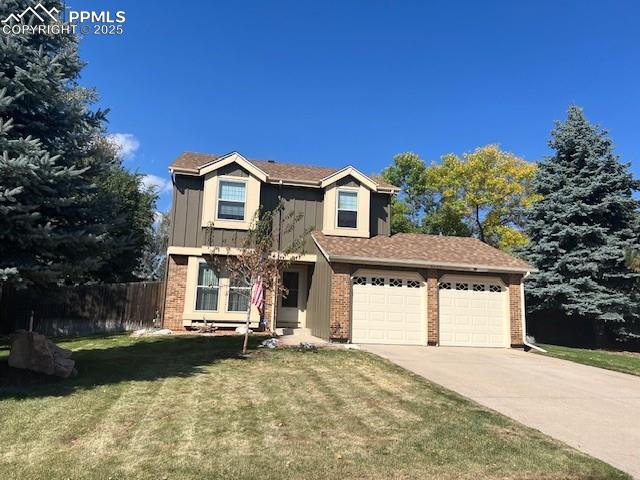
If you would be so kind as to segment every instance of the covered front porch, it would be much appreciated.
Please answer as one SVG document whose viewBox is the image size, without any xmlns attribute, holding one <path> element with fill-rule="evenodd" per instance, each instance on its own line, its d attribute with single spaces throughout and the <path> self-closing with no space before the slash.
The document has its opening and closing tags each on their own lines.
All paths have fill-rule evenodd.
<svg viewBox="0 0 640 480">
<path fill-rule="evenodd" d="M 182 279 L 184 283 L 184 309 L 182 313 L 182 327 L 190 331 L 206 325 L 222 329 L 233 329 L 246 325 L 246 311 L 250 306 L 250 328 L 255 331 L 273 328 L 291 330 L 306 328 L 307 303 L 309 294 L 309 282 L 314 263 L 300 261 L 290 264 L 282 273 L 280 281 L 284 291 L 276 293 L 270 290 L 264 291 L 264 307 L 262 313 L 253 305 L 249 306 L 249 286 L 233 285 L 224 269 L 219 270 L 215 264 L 207 261 L 202 257 L 193 256 L 186 259 Z"/>
<path fill-rule="evenodd" d="M 287 267 L 283 273 L 281 281 L 285 291 L 278 295 L 278 298 L 274 299 L 275 327 L 279 329 L 303 329 L 307 327 L 306 323 L 307 303 L 309 292 L 309 264 L 297 263 Z"/>
</svg>

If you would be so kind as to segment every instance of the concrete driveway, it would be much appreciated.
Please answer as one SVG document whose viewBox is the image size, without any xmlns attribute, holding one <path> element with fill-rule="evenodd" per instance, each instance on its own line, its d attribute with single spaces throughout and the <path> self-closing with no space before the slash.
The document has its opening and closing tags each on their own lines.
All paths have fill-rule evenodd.
<svg viewBox="0 0 640 480">
<path fill-rule="evenodd" d="M 362 345 L 363 349 L 381 356 L 432 381 L 566 443 L 592 456 L 600 459 L 640 479 L 640 377 L 633 376 L 516 350 L 451 347 L 433 347 Z"/>
</svg>

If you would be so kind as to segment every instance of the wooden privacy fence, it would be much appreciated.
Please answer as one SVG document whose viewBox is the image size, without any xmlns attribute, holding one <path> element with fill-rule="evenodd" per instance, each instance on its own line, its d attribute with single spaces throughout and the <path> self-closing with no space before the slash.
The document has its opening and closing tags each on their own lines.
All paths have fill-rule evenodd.
<svg viewBox="0 0 640 480">
<path fill-rule="evenodd" d="M 0 302 L 0 333 L 7 333 L 19 329 L 27 329 L 33 311 L 33 330 L 49 336 L 82 335 L 96 333 L 124 331 L 152 327 L 159 324 L 162 317 L 164 282 L 139 282 L 129 283 L 56 288 L 37 297 L 27 290 L 4 289 Z"/>
</svg>

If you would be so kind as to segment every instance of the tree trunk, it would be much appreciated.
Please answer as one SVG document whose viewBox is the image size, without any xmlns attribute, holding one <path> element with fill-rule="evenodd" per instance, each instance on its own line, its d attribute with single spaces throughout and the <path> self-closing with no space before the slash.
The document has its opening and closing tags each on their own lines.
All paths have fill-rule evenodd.
<svg viewBox="0 0 640 480">
<path fill-rule="evenodd" d="M 273 335 L 275 334 L 278 302 L 278 294 L 279 276 L 276 272 L 273 291 L 271 292 L 272 298 L 272 315 L 269 321 L 269 326 L 270 334 Z"/>
<path fill-rule="evenodd" d="M 595 319 L 593 320 L 594 336 L 596 345 L 595 346 L 600 349 L 608 347 L 608 340 L 606 335 L 605 326 L 604 322 L 600 320 Z"/>
<path fill-rule="evenodd" d="M 484 243 L 486 243 L 485 238 L 484 230 L 482 226 L 482 224 L 480 218 L 479 206 L 475 206 L 475 217 L 479 233 L 479 239 Z"/>
<path fill-rule="evenodd" d="M 246 316 L 245 333 L 243 344 L 242 354 L 246 354 L 247 352 L 248 341 L 249 335 L 250 318 L 251 310 L 251 304 L 249 301 L 249 303 Z"/>
</svg>

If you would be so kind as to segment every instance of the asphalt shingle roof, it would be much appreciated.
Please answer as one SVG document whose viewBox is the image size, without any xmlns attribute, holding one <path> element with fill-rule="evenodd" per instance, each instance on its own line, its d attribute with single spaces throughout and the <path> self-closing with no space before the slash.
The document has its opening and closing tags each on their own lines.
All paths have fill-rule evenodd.
<svg viewBox="0 0 640 480">
<path fill-rule="evenodd" d="M 369 238 L 342 237 L 325 235 L 318 231 L 314 231 L 313 236 L 320 248 L 331 258 L 348 257 L 366 259 L 377 259 L 381 261 L 397 261 L 416 262 L 436 266 L 458 265 L 473 267 L 486 267 L 497 270 L 502 269 L 509 271 L 535 271 L 535 268 L 520 259 L 499 250 L 473 238 L 404 233 L 399 233 L 391 236 L 379 235 Z"/>
<path fill-rule="evenodd" d="M 303 181 L 318 182 L 324 178 L 340 170 L 339 168 L 313 166 L 301 164 L 283 163 L 275 161 L 266 160 L 246 159 L 251 163 L 260 169 L 268 175 L 270 180 L 297 181 Z M 171 168 L 179 170 L 185 170 L 190 172 L 197 173 L 200 168 L 222 157 L 223 155 L 199 153 L 193 152 L 184 152 L 172 163 Z M 378 186 L 386 188 L 398 188 L 376 178 L 372 178 Z"/>
</svg>

